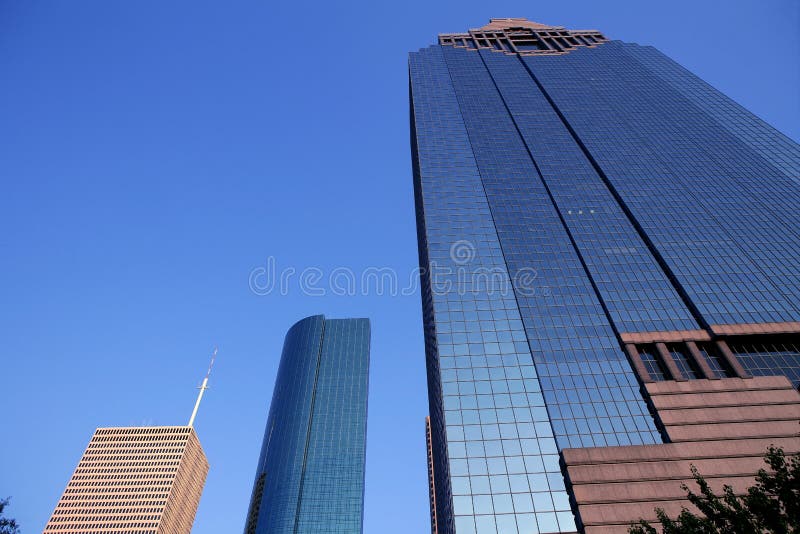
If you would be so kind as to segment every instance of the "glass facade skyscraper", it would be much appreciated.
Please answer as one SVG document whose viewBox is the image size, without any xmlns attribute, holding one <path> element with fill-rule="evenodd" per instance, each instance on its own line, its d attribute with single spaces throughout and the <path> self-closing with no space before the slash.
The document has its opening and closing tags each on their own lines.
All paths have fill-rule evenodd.
<svg viewBox="0 0 800 534">
<path fill-rule="evenodd" d="M 574 31 L 518 19 L 494 19 L 486 26 L 466 33 L 439 35 L 439 43 L 409 54 L 411 137 L 422 288 L 430 417 L 429 446 L 436 529 L 449 534 L 574 532 L 577 527 L 559 456 L 562 449 L 657 444 L 669 439 L 660 420 L 652 415 L 644 382 L 778 375 L 800 384 L 800 202 L 800 147 L 652 47 L 609 40 L 598 31 Z"/>
<path fill-rule="evenodd" d="M 363 517 L 370 327 L 368 319 L 326 319 L 320 315 L 300 320 L 287 333 L 277 375 L 245 529 L 245 534 L 358 534 L 362 532 Z"/>
</svg>

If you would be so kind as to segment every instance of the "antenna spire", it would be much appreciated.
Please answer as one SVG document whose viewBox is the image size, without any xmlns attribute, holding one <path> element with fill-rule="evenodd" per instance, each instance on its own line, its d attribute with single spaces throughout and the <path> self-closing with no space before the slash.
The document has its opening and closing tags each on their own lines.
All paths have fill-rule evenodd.
<svg viewBox="0 0 800 534">
<path fill-rule="evenodd" d="M 209 367 L 208 368 L 207 373 L 199 389 L 200 390 L 197 399 L 190 419 L 188 425 L 189 427 L 193 427 L 193 424 L 196 417 L 201 400 L 206 389 L 208 389 L 207 385 L 209 380 L 210 374 L 218 352 L 218 349 L 215 345 Z"/>
</svg>

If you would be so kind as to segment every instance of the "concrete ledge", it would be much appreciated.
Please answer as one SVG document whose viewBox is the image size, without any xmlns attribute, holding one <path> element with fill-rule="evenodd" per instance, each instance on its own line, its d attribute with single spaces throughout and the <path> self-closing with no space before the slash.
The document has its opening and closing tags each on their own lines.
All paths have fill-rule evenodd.
<svg viewBox="0 0 800 534">
<path fill-rule="evenodd" d="M 735 406 L 660 410 L 659 415 L 662 422 L 667 426 L 680 424 L 689 425 L 707 423 L 729 423 L 755 421 L 776 421 L 789 420 L 796 421 L 800 420 L 800 403 L 787 404 L 748 406 Z"/>
<path fill-rule="evenodd" d="M 764 465 L 763 455 L 758 456 L 716 459 L 678 460 L 654 462 L 638 462 L 574 466 L 569 468 L 569 477 L 572 485 L 607 483 L 618 482 L 651 482 L 673 480 L 680 480 L 691 477 L 690 464 L 694 464 L 703 476 L 714 477 L 727 477 L 754 476 Z"/>
<path fill-rule="evenodd" d="M 748 390 L 674 394 L 668 395 L 651 396 L 652 402 L 657 411 L 684 408 L 701 408 L 750 405 L 751 406 L 764 405 L 791 404 L 800 402 L 798 392 L 791 389 L 782 389 L 778 390 L 764 390 L 752 391 Z"/>
<path fill-rule="evenodd" d="M 652 501 L 633 503 L 622 503 L 587 505 L 581 508 L 581 519 L 586 527 L 597 525 L 611 526 L 616 525 L 619 530 L 614 530 L 610 532 L 627 532 L 627 527 L 631 524 L 637 522 L 640 517 L 650 521 L 656 521 L 655 507 L 663 508 L 672 517 L 678 515 L 684 506 L 696 512 L 698 511 L 688 501 L 680 500 L 667 500 L 665 501 Z M 587 527 L 586 533 L 590 532 Z"/>
<path fill-rule="evenodd" d="M 766 421 L 762 422 L 724 423 L 717 424 L 666 426 L 666 430 L 673 442 L 694 441 L 692 442 L 725 439 L 735 439 L 771 437 L 777 439 L 784 437 L 790 437 L 800 435 L 800 422 L 796 420 L 790 421 Z"/>
<path fill-rule="evenodd" d="M 589 504 L 599 504 L 667 500 L 680 500 L 685 498 L 686 492 L 681 488 L 681 484 L 685 484 L 696 491 L 700 491 L 693 479 L 687 478 L 667 481 L 662 481 L 655 483 L 650 481 L 638 482 L 610 483 L 602 482 L 578 485 L 573 487 L 575 498 L 584 505 Z M 742 476 L 705 477 L 713 490 L 721 493 L 723 485 L 730 485 L 736 492 L 744 493 L 746 489 L 755 483 L 755 476 Z"/>
<path fill-rule="evenodd" d="M 646 386 L 648 393 L 652 396 L 685 393 L 692 393 L 730 391 L 785 389 L 794 390 L 791 383 L 785 376 L 764 376 L 743 379 L 739 378 L 729 378 L 717 380 L 700 379 L 682 382 L 668 381 L 662 381 L 650 383 Z"/>
<path fill-rule="evenodd" d="M 719 458 L 763 455 L 771 444 L 777 444 L 775 438 L 761 438 L 742 440 L 721 440 L 704 442 L 702 447 L 689 442 L 621 447 L 600 447 L 573 449 L 563 449 L 562 454 L 565 462 L 569 467 L 587 464 L 592 464 L 676 460 L 693 460 L 705 458 Z M 791 437 L 778 440 L 788 454 L 800 452 L 800 437 Z"/>
</svg>

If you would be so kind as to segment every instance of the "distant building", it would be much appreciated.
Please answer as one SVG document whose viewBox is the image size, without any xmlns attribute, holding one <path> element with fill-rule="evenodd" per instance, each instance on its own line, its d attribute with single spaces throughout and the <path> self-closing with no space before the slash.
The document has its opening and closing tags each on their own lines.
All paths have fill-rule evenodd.
<svg viewBox="0 0 800 534">
<path fill-rule="evenodd" d="M 300 320 L 287 332 L 276 380 L 244 532 L 250 534 L 358 534 L 362 532 L 363 518 L 370 327 L 367 319 L 329 320 L 320 315 Z"/>
<path fill-rule="evenodd" d="M 44 530 L 45 534 L 190 534 L 209 468 L 208 462 L 193 425 L 214 361 L 214 357 L 204 380 L 188 425 L 184 426 L 137 427 L 115 427 L 97 428 Z"/>
<path fill-rule="evenodd" d="M 44 534 L 134 533 L 149 534 L 190 534 L 209 467 L 205 454 L 193 428 L 188 426 L 97 428 L 45 529 Z"/>
<path fill-rule="evenodd" d="M 800 146 L 652 47 L 612 40 L 595 30 L 580 31 L 518 19 L 494 19 L 481 28 L 439 36 L 437 43 L 409 54 L 411 136 L 428 383 L 432 528 L 440 534 L 625 533 L 630 523 L 660 507 L 675 515 L 686 502 L 679 481 L 690 479 L 689 463 L 695 463 L 715 488 L 731 482 L 738 492 L 751 483 L 770 442 L 798 452 L 800 367 Z"/>
</svg>

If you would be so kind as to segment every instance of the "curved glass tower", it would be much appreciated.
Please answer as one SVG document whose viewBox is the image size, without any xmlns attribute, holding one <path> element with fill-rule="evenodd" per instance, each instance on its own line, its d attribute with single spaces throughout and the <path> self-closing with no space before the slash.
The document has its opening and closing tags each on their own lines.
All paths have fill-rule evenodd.
<svg viewBox="0 0 800 534">
<path fill-rule="evenodd" d="M 244 534 L 294 534 L 307 533 L 354 534 L 362 532 L 364 489 L 370 327 L 368 319 L 326 320 L 321 314 L 300 320 L 287 333 L 277 375 Z"/>
</svg>

